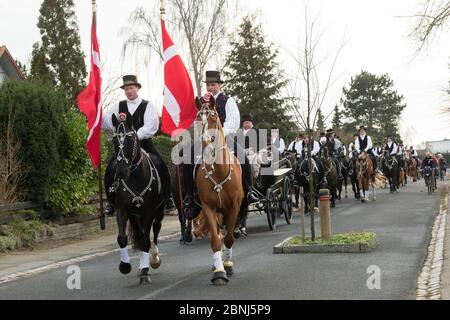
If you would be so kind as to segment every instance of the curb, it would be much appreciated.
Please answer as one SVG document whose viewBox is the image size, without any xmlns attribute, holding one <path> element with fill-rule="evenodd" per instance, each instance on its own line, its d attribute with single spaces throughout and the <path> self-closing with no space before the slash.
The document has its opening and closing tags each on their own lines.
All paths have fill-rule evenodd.
<svg viewBox="0 0 450 320">
<path fill-rule="evenodd" d="M 443 199 L 443 201 L 440 205 L 439 212 L 436 217 L 433 225 L 430 243 L 428 247 L 427 257 L 417 282 L 416 300 L 442 300 L 441 283 L 441 277 L 443 269 L 444 255 L 444 248 L 446 224 L 450 198 L 449 187 L 447 187 L 446 195 Z"/>
<path fill-rule="evenodd" d="M 294 237 L 290 237 L 274 247 L 272 252 L 275 254 L 283 254 L 306 253 L 367 253 L 372 251 L 377 245 L 376 240 L 368 244 L 366 243 L 340 244 L 325 244 L 303 245 L 297 245 L 285 246 L 286 242 Z"/>
</svg>

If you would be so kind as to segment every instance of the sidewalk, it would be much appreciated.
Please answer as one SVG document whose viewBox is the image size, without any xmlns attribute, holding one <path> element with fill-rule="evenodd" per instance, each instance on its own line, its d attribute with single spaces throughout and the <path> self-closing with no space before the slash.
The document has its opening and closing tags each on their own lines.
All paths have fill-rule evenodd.
<svg viewBox="0 0 450 320">
<path fill-rule="evenodd" d="M 38 247 L 34 250 L 28 250 L 16 251 L 6 254 L 0 254 L 0 279 L 8 275 L 21 273 L 77 258 L 85 256 L 93 256 L 118 249 L 117 238 L 117 231 L 105 231 L 81 239 L 47 244 Z M 166 215 L 163 222 L 160 239 L 165 239 L 179 236 L 180 226 L 178 216 Z"/>
</svg>

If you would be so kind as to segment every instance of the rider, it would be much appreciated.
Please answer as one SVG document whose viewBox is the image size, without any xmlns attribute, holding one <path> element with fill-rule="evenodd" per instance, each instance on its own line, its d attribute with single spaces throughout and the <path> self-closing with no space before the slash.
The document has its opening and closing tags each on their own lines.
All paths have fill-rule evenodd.
<svg viewBox="0 0 450 320">
<path fill-rule="evenodd" d="M 397 144 L 393 141 L 391 136 L 388 136 L 387 138 L 387 142 L 384 149 L 389 152 L 390 155 L 393 156 L 397 156 L 398 154 L 399 148 Z"/>
<path fill-rule="evenodd" d="M 353 141 L 349 144 L 348 151 L 348 156 L 351 160 L 353 158 L 353 154 L 355 150 L 356 152 L 356 140 L 357 140 L 359 136 L 356 132 L 353 136 Z"/>
<path fill-rule="evenodd" d="M 419 162 L 418 158 L 418 154 L 417 152 L 412 145 L 411 147 L 410 145 L 410 151 L 409 149 L 411 157 L 413 157 L 417 162 L 418 164 Z"/>
<path fill-rule="evenodd" d="M 151 103 L 139 97 L 139 91 L 142 87 L 135 75 L 128 75 L 123 77 L 123 84 L 121 87 L 128 99 L 113 105 L 106 110 L 103 110 L 103 117 L 102 128 L 114 132 L 118 129 L 114 127 L 112 120 L 113 114 L 119 119 L 119 114 L 123 113 L 128 114 L 132 117 L 134 130 L 135 130 L 140 141 L 140 145 L 146 152 L 155 156 L 160 164 L 160 169 L 159 173 L 161 180 L 167 182 L 162 184 L 164 197 L 166 200 L 166 208 L 170 208 L 170 198 L 171 194 L 170 181 L 170 175 L 166 164 L 152 143 L 152 138 L 157 134 L 159 127 L 159 118 L 155 108 Z M 110 159 L 105 174 L 105 187 L 108 203 L 104 212 L 110 216 L 114 215 L 115 210 L 114 203 L 115 192 L 113 186 L 115 180 L 113 167 L 116 159 Z"/>
<path fill-rule="evenodd" d="M 207 95 L 212 95 L 216 102 L 216 108 L 222 123 L 224 133 L 227 138 L 227 143 L 230 150 L 236 149 L 238 153 L 236 155 L 239 160 L 245 158 L 245 162 L 241 164 L 244 190 L 250 205 L 260 200 L 251 191 L 251 167 L 249 162 L 245 155 L 243 148 L 235 143 L 234 136 L 238 130 L 240 125 L 240 112 L 234 99 L 225 95 L 221 90 L 221 88 L 224 82 L 221 78 L 220 72 L 216 71 L 206 71 L 206 85 Z M 183 166 L 183 172 L 184 184 L 186 196 L 184 202 L 184 206 L 189 209 L 194 207 L 194 179 L 193 175 L 194 169 L 194 163 L 185 163 Z"/>
<path fill-rule="evenodd" d="M 326 135 L 326 140 L 325 145 L 327 148 L 331 157 L 336 165 L 338 174 L 338 178 L 339 180 L 343 180 L 344 178 L 342 174 L 341 157 L 342 144 L 339 140 L 335 138 L 335 133 L 333 129 L 328 129 Z"/>
<path fill-rule="evenodd" d="M 297 158 L 300 158 L 302 154 L 303 148 L 303 142 L 305 138 L 305 134 L 302 132 L 300 132 L 297 136 L 295 140 L 289 145 L 288 150 L 289 151 L 295 153 Z"/>
<path fill-rule="evenodd" d="M 275 146 L 278 150 L 280 154 L 283 154 L 285 152 L 286 146 L 284 140 L 279 135 L 279 130 L 276 128 L 272 128 L 271 135 L 271 145 Z"/>
<path fill-rule="evenodd" d="M 383 154 L 383 149 L 381 141 L 378 141 L 377 146 L 375 149 L 375 154 L 378 158 L 382 156 Z"/>
<path fill-rule="evenodd" d="M 432 156 L 431 152 L 427 152 L 426 155 L 426 156 L 422 162 L 421 169 L 423 171 L 425 167 L 429 166 L 430 167 L 433 169 L 435 169 L 436 165 L 436 163 L 433 156 Z"/>
<path fill-rule="evenodd" d="M 371 137 L 367 135 L 366 127 L 362 126 L 361 126 L 359 131 L 359 135 L 357 140 L 356 141 L 355 146 L 356 150 L 358 153 L 365 152 L 369 155 L 372 161 L 373 167 L 373 173 L 381 172 L 377 169 L 377 161 L 372 149 L 373 146 Z"/>
<path fill-rule="evenodd" d="M 307 159 L 307 151 L 309 147 L 311 150 L 311 155 L 316 165 L 319 172 L 319 178 L 320 184 L 324 184 L 325 183 L 324 178 L 325 173 L 324 170 L 322 163 L 318 157 L 317 156 L 319 153 L 321 149 L 319 142 L 315 140 L 314 141 L 314 137 L 310 143 L 308 136 L 309 135 L 305 135 L 305 139 L 302 143 L 302 157 L 303 159 Z M 313 132 L 311 129 L 310 133 L 312 136 Z"/>
</svg>

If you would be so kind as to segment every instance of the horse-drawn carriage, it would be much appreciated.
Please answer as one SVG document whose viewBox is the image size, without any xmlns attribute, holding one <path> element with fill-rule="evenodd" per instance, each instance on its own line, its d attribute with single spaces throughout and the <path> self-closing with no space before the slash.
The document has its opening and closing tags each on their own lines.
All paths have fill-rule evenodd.
<svg viewBox="0 0 450 320">
<path fill-rule="evenodd" d="M 264 211 L 267 216 L 268 223 L 270 230 L 275 230 L 277 217 L 278 216 L 284 215 L 287 224 L 291 224 L 292 220 L 293 204 L 292 197 L 294 185 L 294 172 L 291 163 L 285 158 L 275 163 L 269 162 L 262 165 L 253 187 L 254 194 L 258 194 L 259 202 L 255 204 L 255 209 L 250 211 L 253 212 L 257 211 L 261 212 Z"/>
</svg>

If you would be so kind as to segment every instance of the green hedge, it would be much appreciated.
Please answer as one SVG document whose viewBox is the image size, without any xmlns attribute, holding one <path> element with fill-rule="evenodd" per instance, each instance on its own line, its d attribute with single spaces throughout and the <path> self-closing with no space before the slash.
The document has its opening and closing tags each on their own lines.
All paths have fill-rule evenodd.
<svg viewBox="0 0 450 320">
<path fill-rule="evenodd" d="M 79 209 L 82 205 L 86 203 L 89 197 L 98 191 L 98 178 L 97 171 L 93 170 L 92 165 L 85 146 L 88 135 L 88 127 L 84 116 L 78 112 L 70 111 L 65 115 L 65 124 L 68 142 L 67 148 L 67 158 L 65 159 L 64 166 L 56 182 L 52 187 L 50 197 L 47 206 L 51 208 L 58 215 L 66 215 L 75 210 Z M 104 160 L 107 156 L 107 150 L 104 137 L 102 140 L 102 159 Z"/>
<path fill-rule="evenodd" d="M 52 185 L 56 182 L 63 166 L 67 151 L 67 137 L 64 125 L 64 116 L 67 105 L 64 93 L 58 91 L 50 84 L 35 80 L 25 81 L 6 81 L 0 88 L 0 136 L 4 136 L 9 114 L 13 112 L 14 137 L 21 142 L 20 159 L 26 173 L 23 187 L 27 200 L 44 203 L 49 199 Z"/>
</svg>

